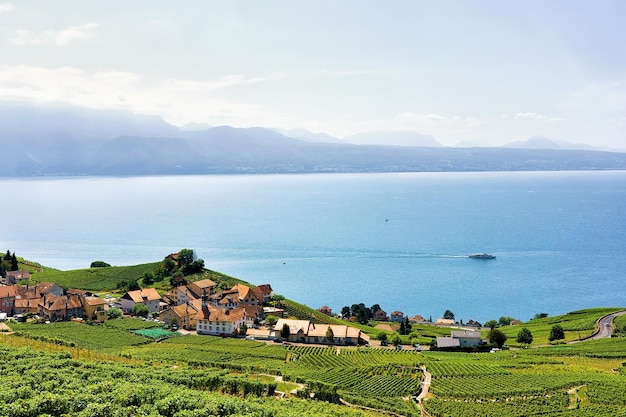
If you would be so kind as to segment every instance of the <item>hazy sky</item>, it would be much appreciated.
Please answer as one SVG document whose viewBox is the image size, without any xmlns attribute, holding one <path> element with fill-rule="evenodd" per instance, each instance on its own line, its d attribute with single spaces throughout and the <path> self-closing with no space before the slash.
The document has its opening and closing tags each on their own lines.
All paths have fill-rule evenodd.
<svg viewBox="0 0 626 417">
<path fill-rule="evenodd" d="M 100 108 L 119 108 L 161 116 L 171 123 L 203 122 L 214 125 L 281 127 L 299 127 L 340 137 L 367 130 L 411 130 L 434 135 L 441 144 L 452 145 L 462 141 L 495 145 L 526 139 L 536 134 L 555 139 L 626 149 L 626 1 L 587 0 L 461 1 L 268 0 L 240 1 L 166 1 L 0 0 L 0 98 L 66 102 Z"/>
</svg>

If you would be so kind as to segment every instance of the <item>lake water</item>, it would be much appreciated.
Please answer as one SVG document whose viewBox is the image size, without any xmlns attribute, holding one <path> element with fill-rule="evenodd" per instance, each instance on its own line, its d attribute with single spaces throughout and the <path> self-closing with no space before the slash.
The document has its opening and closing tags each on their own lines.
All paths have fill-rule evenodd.
<svg viewBox="0 0 626 417">
<path fill-rule="evenodd" d="M 258 284 L 270 283 L 275 292 L 317 308 L 327 304 L 338 313 L 342 306 L 363 302 L 368 306 L 378 303 L 388 313 L 397 309 L 409 315 L 439 318 L 447 308 L 453 311 L 458 319 L 484 321 L 506 315 L 528 321 L 537 312 L 558 314 L 583 308 L 602 306 L 626 306 L 626 255 L 626 171 L 603 172 L 456 173 L 230 176 L 196 176 L 117 178 L 2 179 L 3 202 L 0 248 L 58 269 L 85 268 L 96 259 L 120 266 L 155 261 L 182 248 L 191 248 L 212 269 Z M 467 259 L 467 254 L 484 251 L 498 255 L 496 260 Z"/>
</svg>

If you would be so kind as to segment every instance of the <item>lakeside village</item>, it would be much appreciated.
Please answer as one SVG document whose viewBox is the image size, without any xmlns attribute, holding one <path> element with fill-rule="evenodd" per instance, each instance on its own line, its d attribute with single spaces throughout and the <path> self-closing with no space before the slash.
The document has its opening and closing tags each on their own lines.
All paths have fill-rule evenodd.
<svg viewBox="0 0 626 417">
<path fill-rule="evenodd" d="M 370 337 L 358 328 L 342 324 L 325 324 L 315 320 L 289 319 L 281 296 L 275 296 L 269 283 L 252 287 L 239 283 L 227 289 L 220 290 L 217 283 L 209 279 L 187 282 L 183 279 L 173 280 L 178 284 L 162 295 L 154 288 L 141 288 L 128 291 L 118 298 L 107 295 L 101 297 L 89 291 L 78 289 L 65 289 L 53 282 L 42 282 L 30 286 L 31 274 L 28 270 L 5 271 L 0 281 L 0 322 L 10 318 L 20 321 L 30 318 L 43 322 L 68 321 L 98 323 L 126 314 L 160 322 L 167 328 L 185 334 L 209 335 L 227 337 L 244 337 L 248 339 L 311 344 L 357 346 L 370 346 Z M 410 325 L 430 322 L 419 316 L 408 319 L 402 312 L 394 311 L 390 316 L 376 304 L 371 310 L 357 304 L 342 309 L 342 317 L 352 321 L 361 321 L 365 309 L 374 321 L 390 323 L 376 325 L 378 330 L 393 331 L 410 330 Z M 480 323 L 470 321 L 462 328 L 452 331 L 450 336 L 438 337 L 432 345 L 442 349 L 475 348 L 486 345 L 486 341 L 481 339 Z M 451 327 L 457 324 L 447 310 L 443 318 L 438 319 L 433 325 Z M 171 254 L 163 261 L 178 264 L 178 254 Z M 317 310 L 323 314 L 332 317 L 332 310 L 326 305 Z M 388 346 L 384 338 L 378 345 Z M 414 349 L 421 350 L 421 346 L 416 344 Z"/>
</svg>

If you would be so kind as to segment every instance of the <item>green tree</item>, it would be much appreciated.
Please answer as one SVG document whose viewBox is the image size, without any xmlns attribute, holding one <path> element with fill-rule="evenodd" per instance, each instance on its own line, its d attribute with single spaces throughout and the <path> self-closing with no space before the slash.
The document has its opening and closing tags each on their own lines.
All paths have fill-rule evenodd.
<svg viewBox="0 0 626 417">
<path fill-rule="evenodd" d="M 412 344 L 419 343 L 420 336 L 418 332 L 414 331 L 412 331 L 409 335 L 409 339 Z"/>
<path fill-rule="evenodd" d="M 395 346 L 397 346 L 401 344 L 401 339 L 399 334 L 397 333 L 393 333 L 390 338 L 390 342 Z"/>
<path fill-rule="evenodd" d="M 386 342 L 388 338 L 386 333 L 385 332 L 381 332 L 380 334 L 379 332 L 377 339 L 381 341 L 382 342 Z"/>
<path fill-rule="evenodd" d="M 505 343 L 507 339 L 507 337 L 504 333 L 497 329 L 491 329 L 489 333 L 489 342 L 496 345 L 497 347 L 502 348 L 502 347 Z"/>
<path fill-rule="evenodd" d="M 404 324 L 405 330 L 404 335 L 408 335 L 411 331 L 412 330 L 412 326 L 407 317 L 405 317 L 404 320 Z"/>
<path fill-rule="evenodd" d="M 484 326 L 489 328 L 492 329 L 498 327 L 498 322 L 495 320 L 488 320 L 484 325 Z"/>
<path fill-rule="evenodd" d="M 241 335 L 245 335 L 247 332 L 248 327 L 247 326 L 245 323 L 242 323 L 239 329 L 239 334 Z"/>
<path fill-rule="evenodd" d="M 454 313 L 450 310 L 446 310 L 444 313 L 443 317 L 444 319 L 453 320 L 455 319 L 455 317 Z"/>
<path fill-rule="evenodd" d="M 365 308 L 361 308 L 363 309 L 358 309 L 356 316 L 357 320 L 360 324 L 367 324 L 368 320 L 368 312 L 369 310 Z"/>
<path fill-rule="evenodd" d="M 282 328 L 280 334 L 282 339 L 288 339 L 290 334 L 290 330 L 289 325 L 285 323 Z"/>
<path fill-rule="evenodd" d="M 179 267 L 183 267 L 189 265 L 190 265 L 194 262 L 195 258 L 195 254 L 193 250 L 191 249 L 181 249 L 178 253 L 178 261 Z"/>
<path fill-rule="evenodd" d="M 328 326 L 325 336 L 326 336 L 326 340 L 330 343 L 333 343 L 334 341 L 334 333 L 331 327 L 332 326 Z"/>
<path fill-rule="evenodd" d="M 133 315 L 141 317 L 147 317 L 149 314 L 149 310 L 147 306 L 144 304 L 138 303 L 133 306 L 132 311 Z"/>
<path fill-rule="evenodd" d="M 516 341 L 523 344 L 529 345 L 533 342 L 533 338 L 532 334 L 530 330 L 526 328 L 522 328 L 518 333 Z"/>
<path fill-rule="evenodd" d="M 350 315 L 350 309 L 348 306 L 344 306 L 341 311 L 342 320 L 343 319 L 349 319 Z"/>
<path fill-rule="evenodd" d="M 500 326 L 506 326 L 510 325 L 514 318 L 506 316 L 503 316 L 502 318 L 501 316 L 498 322 Z"/>
<path fill-rule="evenodd" d="M 110 267 L 111 265 L 103 261 L 95 261 L 90 264 L 90 268 L 95 268 Z"/>
<path fill-rule="evenodd" d="M 565 339 L 565 336 L 563 328 L 560 325 L 556 324 L 551 329 L 548 339 L 550 342 Z"/>
<path fill-rule="evenodd" d="M 376 303 L 370 307 L 370 312 L 371 310 L 372 315 L 376 313 L 377 311 L 381 310 L 381 309 L 380 305 Z"/>
<path fill-rule="evenodd" d="M 273 326 L 278 321 L 278 317 L 273 315 L 268 315 L 265 317 L 265 321 L 266 325 L 271 326 Z"/>
<path fill-rule="evenodd" d="M 19 267 L 16 255 L 15 256 L 15 252 L 14 251 L 11 257 L 11 271 L 18 271 L 19 269 Z"/>
<path fill-rule="evenodd" d="M 116 319 L 122 317 L 123 313 L 121 312 L 123 311 L 118 308 L 112 307 L 107 310 L 107 318 L 110 319 Z"/>
<path fill-rule="evenodd" d="M 149 271 L 143 274 L 141 278 L 144 286 L 149 286 L 153 284 L 154 282 L 154 276 L 153 272 Z"/>
<path fill-rule="evenodd" d="M 534 319 L 539 319 L 548 317 L 548 314 L 546 313 L 536 313 L 533 318 Z"/>
<path fill-rule="evenodd" d="M 185 278 L 183 273 L 179 271 L 176 271 L 170 278 L 170 285 L 174 288 L 179 287 L 177 286 L 187 285 L 187 281 Z"/>
<path fill-rule="evenodd" d="M 404 321 L 401 321 L 400 326 L 398 330 L 401 335 L 407 334 L 406 333 L 406 331 Z"/>
</svg>

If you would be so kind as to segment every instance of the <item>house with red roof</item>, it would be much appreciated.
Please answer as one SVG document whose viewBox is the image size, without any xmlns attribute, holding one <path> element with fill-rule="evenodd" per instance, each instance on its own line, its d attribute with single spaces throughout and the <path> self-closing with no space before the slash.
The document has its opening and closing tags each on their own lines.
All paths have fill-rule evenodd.
<svg viewBox="0 0 626 417">
<path fill-rule="evenodd" d="M 146 288 L 144 289 L 129 291 L 120 298 L 122 309 L 126 313 L 131 312 L 135 304 L 142 304 L 146 305 L 151 313 L 158 312 L 160 304 L 161 297 L 154 288 Z"/>
<path fill-rule="evenodd" d="M 83 316 L 83 307 L 79 297 L 75 295 L 61 296 L 57 296 L 54 294 L 45 294 L 39 304 L 38 311 L 39 315 L 50 321 L 56 321 L 69 320 L 73 318 L 78 318 Z"/>
</svg>

